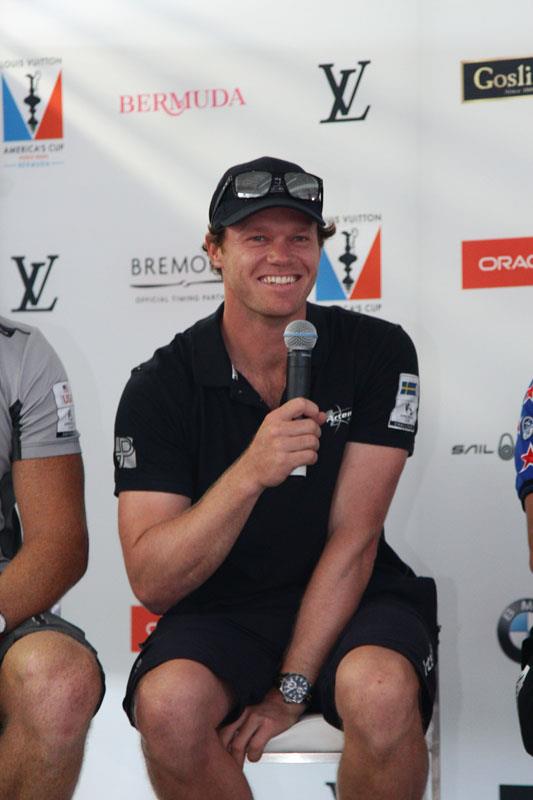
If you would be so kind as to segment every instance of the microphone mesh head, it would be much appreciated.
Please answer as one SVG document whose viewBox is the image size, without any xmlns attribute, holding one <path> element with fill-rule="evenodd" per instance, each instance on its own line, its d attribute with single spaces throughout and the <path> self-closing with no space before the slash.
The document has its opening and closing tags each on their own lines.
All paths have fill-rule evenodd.
<svg viewBox="0 0 533 800">
<path fill-rule="evenodd" d="M 288 324 L 284 332 L 284 340 L 288 350 L 312 350 L 317 341 L 318 335 L 315 326 L 307 320 L 294 320 Z"/>
</svg>

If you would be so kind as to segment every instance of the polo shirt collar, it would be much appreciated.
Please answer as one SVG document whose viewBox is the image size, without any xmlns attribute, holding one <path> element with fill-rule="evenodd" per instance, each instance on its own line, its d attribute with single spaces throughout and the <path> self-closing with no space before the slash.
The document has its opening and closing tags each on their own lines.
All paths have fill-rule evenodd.
<svg viewBox="0 0 533 800">
<path fill-rule="evenodd" d="M 200 321 L 191 329 L 194 355 L 193 367 L 196 380 L 201 384 L 207 386 L 228 386 L 232 383 L 234 371 L 222 337 L 221 326 L 224 304 L 223 302 L 212 315 Z M 329 349 L 329 333 L 326 315 L 326 311 L 323 307 L 307 302 L 306 307 L 306 318 L 315 325 L 318 335 L 318 339 L 314 349 L 312 359 L 312 372 L 314 373 L 326 360 Z"/>
</svg>

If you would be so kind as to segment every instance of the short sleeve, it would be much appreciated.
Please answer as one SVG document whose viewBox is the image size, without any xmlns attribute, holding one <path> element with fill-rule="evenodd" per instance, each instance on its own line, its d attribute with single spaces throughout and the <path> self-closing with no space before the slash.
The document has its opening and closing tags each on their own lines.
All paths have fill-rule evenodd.
<svg viewBox="0 0 533 800">
<path fill-rule="evenodd" d="M 18 400 L 10 410 L 12 419 L 14 434 L 14 459 L 26 459 L 80 453 L 79 434 L 76 427 L 74 403 L 70 386 L 66 372 L 57 354 L 39 330 L 32 330 L 25 348 L 20 368 L 19 383 L 17 391 Z"/>
<path fill-rule="evenodd" d="M 182 405 L 169 389 L 167 381 L 155 371 L 141 366 L 134 370 L 123 392 L 116 415 L 114 451 L 115 479 L 115 494 L 128 490 L 169 492 L 191 497 L 193 490 L 193 472 L 191 463 L 190 450 L 185 433 L 187 423 L 183 416 Z"/>
<path fill-rule="evenodd" d="M 525 394 L 522 405 L 518 426 L 515 450 L 516 484 L 516 490 L 519 498 L 523 506 L 526 495 L 533 492 L 533 379 Z"/>
<path fill-rule="evenodd" d="M 391 325 L 386 336 L 382 340 L 373 356 L 365 366 L 364 375 L 356 370 L 357 382 L 348 437 L 351 441 L 402 448 L 408 451 L 409 455 L 413 452 L 417 425 L 419 402 L 419 374 L 416 350 L 411 339 L 399 325 Z"/>
</svg>

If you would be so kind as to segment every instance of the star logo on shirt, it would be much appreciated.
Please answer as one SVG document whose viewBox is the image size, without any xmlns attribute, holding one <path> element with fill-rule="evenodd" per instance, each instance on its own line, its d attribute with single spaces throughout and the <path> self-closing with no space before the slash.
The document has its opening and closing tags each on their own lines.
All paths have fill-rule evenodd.
<svg viewBox="0 0 533 800">
<path fill-rule="evenodd" d="M 530 467 L 533 466 L 533 445 L 529 443 L 528 449 L 525 454 L 519 455 L 523 462 L 523 466 L 520 472 L 523 472 Z"/>
</svg>

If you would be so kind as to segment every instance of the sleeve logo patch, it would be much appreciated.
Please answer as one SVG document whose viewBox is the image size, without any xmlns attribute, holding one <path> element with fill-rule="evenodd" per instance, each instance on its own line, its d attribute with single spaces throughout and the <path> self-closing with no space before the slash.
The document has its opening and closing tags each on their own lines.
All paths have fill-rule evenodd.
<svg viewBox="0 0 533 800">
<path fill-rule="evenodd" d="M 115 449 L 114 454 L 117 467 L 121 469 L 134 469 L 137 467 L 136 454 L 132 437 L 117 437 L 115 439 Z"/>
<path fill-rule="evenodd" d="M 399 377 L 399 383 L 395 405 L 390 416 L 388 426 L 390 428 L 412 432 L 414 432 L 416 424 L 419 398 L 419 379 L 417 375 L 401 373 Z"/>
<path fill-rule="evenodd" d="M 73 399 L 69 383 L 65 381 L 54 384 L 52 387 L 57 411 L 57 423 L 56 436 L 60 438 L 74 435 L 76 431 L 75 413 Z"/>
<path fill-rule="evenodd" d="M 533 417 L 529 416 L 525 416 L 521 421 L 521 425 L 522 439 L 527 440 L 533 436 Z"/>
</svg>

